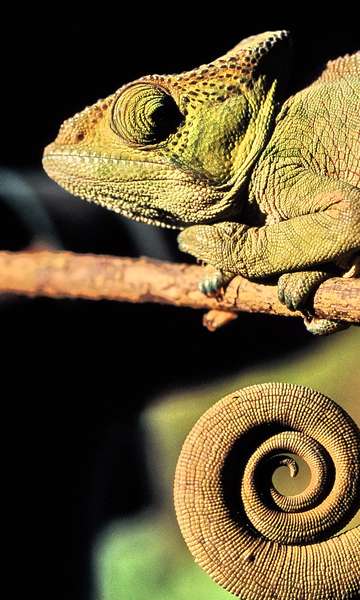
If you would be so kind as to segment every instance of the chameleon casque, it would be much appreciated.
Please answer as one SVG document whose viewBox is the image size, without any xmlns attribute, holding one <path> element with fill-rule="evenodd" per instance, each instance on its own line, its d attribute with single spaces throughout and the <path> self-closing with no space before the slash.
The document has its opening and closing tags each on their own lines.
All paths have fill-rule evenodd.
<svg viewBox="0 0 360 600">
<path fill-rule="evenodd" d="M 214 268 L 199 285 L 206 294 L 215 293 L 237 273 L 251 279 L 278 278 L 279 297 L 290 309 L 305 309 L 310 293 L 334 272 L 356 277 L 360 242 L 360 53 L 333 60 L 314 83 L 283 102 L 290 48 L 288 31 L 276 31 L 248 37 L 221 58 L 182 75 L 149 75 L 129 84 L 63 123 L 56 140 L 45 149 L 43 164 L 48 174 L 70 192 L 138 221 L 181 230 L 178 246 Z M 356 424 L 328 398 L 301 386 L 274 383 L 255 386 L 230 394 L 209 410 L 194 427 L 181 452 L 175 476 L 175 508 L 182 533 L 197 562 L 221 585 L 244 600 L 323 600 L 346 600 L 360 598 L 360 526 L 336 535 L 359 509 L 360 481 L 360 436 Z M 284 496 L 272 486 L 271 474 L 280 465 L 286 465 L 295 476 L 297 462 L 288 453 L 301 456 L 311 468 L 310 483 L 300 495 Z M 321 334 L 338 330 L 343 324 L 309 317 L 305 322 L 310 331 Z"/>
<path fill-rule="evenodd" d="M 200 283 L 204 293 L 214 293 L 238 273 L 253 280 L 277 276 L 279 297 L 291 310 L 303 308 L 310 293 L 324 280 L 336 272 L 354 273 L 354 257 L 360 248 L 360 53 L 333 60 L 316 81 L 281 104 L 283 88 L 290 52 L 288 31 L 276 31 L 246 38 L 224 56 L 209 64 L 179 75 L 149 75 L 122 87 L 117 92 L 64 122 L 55 141 L 45 149 L 43 164 L 48 174 L 70 192 L 136 220 L 163 227 L 183 229 L 178 238 L 180 248 L 216 269 Z M 310 318 L 304 320 L 310 332 L 322 334 L 341 328 L 340 323 Z"/>
</svg>

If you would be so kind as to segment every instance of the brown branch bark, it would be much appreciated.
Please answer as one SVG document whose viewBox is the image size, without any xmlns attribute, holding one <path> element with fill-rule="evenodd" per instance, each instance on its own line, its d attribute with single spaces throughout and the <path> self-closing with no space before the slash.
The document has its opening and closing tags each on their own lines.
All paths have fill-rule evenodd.
<svg viewBox="0 0 360 600">
<path fill-rule="evenodd" d="M 40 251 L 18 253 L 0 252 L 0 293 L 12 293 L 29 296 L 43 296 L 55 298 L 83 298 L 96 300 L 103 299 L 132 302 L 153 302 L 218 311 L 235 312 L 241 311 L 266 313 L 287 316 L 301 316 L 300 313 L 291 312 L 278 301 L 276 286 L 250 282 L 238 276 L 230 283 L 221 299 L 208 298 L 196 288 L 204 267 L 193 265 L 162 262 L 146 258 L 135 259 L 89 254 L 83 255 L 66 252 Z M 360 323 L 360 279 L 333 278 L 323 283 L 315 294 L 314 303 L 314 312 L 317 317 Z M 210 320 L 214 328 L 231 319 L 231 314 L 219 319 L 213 311 Z"/>
</svg>

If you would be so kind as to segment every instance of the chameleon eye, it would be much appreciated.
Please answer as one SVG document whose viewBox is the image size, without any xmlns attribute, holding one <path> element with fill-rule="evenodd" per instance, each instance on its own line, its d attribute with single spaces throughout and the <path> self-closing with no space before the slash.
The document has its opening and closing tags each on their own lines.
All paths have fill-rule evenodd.
<svg viewBox="0 0 360 600">
<path fill-rule="evenodd" d="M 141 146 L 161 142 L 177 129 L 183 118 L 174 100 L 169 93 L 159 86 L 147 83 L 137 83 L 126 88 L 119 96 L 114 104 L 112 114 L 112 124 L 114 131 L 124 139 L 128 144 Z"/>
</svg>

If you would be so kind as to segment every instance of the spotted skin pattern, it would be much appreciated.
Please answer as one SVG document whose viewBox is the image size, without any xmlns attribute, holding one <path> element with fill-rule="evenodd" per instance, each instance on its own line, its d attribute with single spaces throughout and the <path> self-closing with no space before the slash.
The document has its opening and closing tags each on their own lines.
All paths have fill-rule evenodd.
<svg viewBox="0 0 360 600">
<path fill-rule="evenodd" d="M 327 277 L 348 270 L 360 248 L 360 141 L 360 53 L 343 57 L 329 63 L 317 81 L 282 104 L 282 90 L 290 54 L 288 31 L 274 31 L 248 37 L 223 56 L 194 70 L 176 75 L 148 75 L 122 87 L 118 91 L 64 122 L 55 141 L 45 149 L 43 163 L 48 174 L 70 192 L 135 220 L 162 227 L 181 229 L 179 247 L 215 268 L 214 277 L 200 283 L 200 289 L 207 294 L 215 293 L 237 273 L 253 280 L 296 272 L 296 278 L 279 278 L 279 298 L 291 309 L 301 308 L 318 284 L 311 272 L 324 271 Z M 327 333 L 344 325 L 307 318 L 307 328 L 315 333 Z"/>
<path fill-rule="evenodd" d="M 340 407 L 320 393 L 302 386 L 279 383 L 270 383 L 248 387 L 230 394 L 218 402 L 201 417 L 186 439 L 177 464 L 174 487 L 175 508 L 182 534 L 197 563 L 220 585 L 243 600 L 354 600 L 360 597 L 360 526 L 335 535 L 359 509 L 360 479 L 360 433 L 356 425 Z M 278 466 L 287 465 L 291 476 L 297 475 L 296 460 L 285 453 L 301 457 L 310 468 L 311 478 L 305 490 L 294 496 L 284 496 L 272 485 L 272 475 Z"/>
</svg>

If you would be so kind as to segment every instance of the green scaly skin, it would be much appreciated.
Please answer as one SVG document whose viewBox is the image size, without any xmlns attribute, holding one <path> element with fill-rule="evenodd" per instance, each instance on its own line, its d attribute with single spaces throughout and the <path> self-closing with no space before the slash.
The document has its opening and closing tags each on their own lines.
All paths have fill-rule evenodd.
<svg viewBox="0 0 360 600">
<path fill-rule="evenodd" d="M 159 226 L 182 229 L 178 239 L 180 248 L 214 267 L 214 275 L 200 284 L 204 293 L 214 293 L 238 273 L 253 280 L 278 276 L 279 297 L 291 310 L 304 309 L 306 327 L 315 334 L 324 334 L 343 328 L 344 324 L 309 317 L 308 299 L 319 284 L 333 274 L 348 271 L 360 252 L 360 53 L 331 61 L 317 81 L 281 104 L 280 84 L 286 79 L 284 67 L 290 54 L 288 31 L 277 31 L 248 37 L 222 57 L 209 64 L 179 75 L 147 76 L 122 87 L 116 93 L 88 108 L 63 124 L 55 141 L 45 149 L 44 168 L 51 177 L 72 193 L 139 221 Z"/>
</svg>

